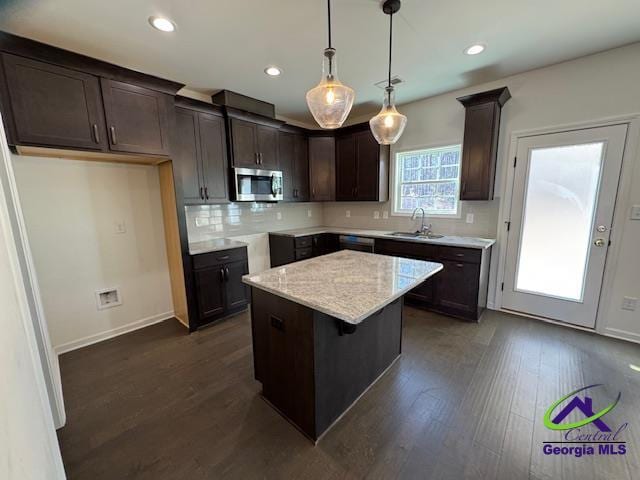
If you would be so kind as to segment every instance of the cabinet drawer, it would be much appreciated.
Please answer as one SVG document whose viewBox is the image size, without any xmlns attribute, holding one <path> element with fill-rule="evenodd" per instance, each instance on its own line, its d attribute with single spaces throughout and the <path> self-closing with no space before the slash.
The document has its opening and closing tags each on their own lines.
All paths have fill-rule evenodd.
<svg viewBox="0 0 640 480">
<path fill-rule="evenodd" d="M 311 246 L 306 248 L 300 248 L 295 250 L 295 259 L 296 261 L 305 259 L 310 258 L 314 255 L 312 255 L 312 250 Z"/>
<path fill-rule="evenodd" d="M 386 255 L 397 256 L 411 258 L 417 258 L 427 260 L 438 260 L 438 247 L 434 245 L 422 243 L 391 240 L 379 239 L 375 239 L 375 253 Z"/>
<path fill-rule="evenodd" d="M 313 236 L 306 236 L 302 237 L 296 237 L 295 240 L 295 248 L 302 248 L 311 247 L 312 245 Z"/>
<path fill-rule="evenodd" d="M 247 258 L 246 248 L 239 248 L 220 251 L 196 255 L 193 256 L 193 265 L 194 269 L 199 269 L 239 260 L 242 260 Z"/>
<path fill-rule="evenodd" d="M 478 249 L 474 249 L 455 247 L 440 247 L 440 258 L 447 260 L 459 261 L 463 262 L 476 263 L 480 263 L 481 261 L 482 251 Z"/>
</svg>

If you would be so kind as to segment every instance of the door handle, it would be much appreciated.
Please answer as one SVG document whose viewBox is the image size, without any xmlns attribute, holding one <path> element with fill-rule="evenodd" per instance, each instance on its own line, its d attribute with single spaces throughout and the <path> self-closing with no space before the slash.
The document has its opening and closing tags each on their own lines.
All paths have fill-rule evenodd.
<svg viewBox="0 0 640 480">
<path fill-rule="evenodd" d="M 117 140 L 115 128 L 113 125 L 111 126 L 110 127 L 111 141 L 113 145 L 115 145 L 117 144 Z"/>
<path fill-rule="evenodd" d="M 203 187 L 200 187 L 199 191 L 200 193 L 200 198 L 203 199 L 204 199 Z"/>
<path fill-rule="evenodd" d="M 204 189 L 204 193 L 206 201 L 207 200 L 209 199 L 208 191 L 208 187 L 205 186 Z"/>
<path fill-rule="evenodd" d="M 99 134 L 98 125 L 94 123 L 92 126 L 93 130 L 94 138 L 95 141 L 98 145 L 100 142 L 100 138 Z"/>
<path fill-rule="evenodd" d="M 602 247 L 605 246 L 606 242 L 605 240 L 601 238 L 597 238 L 594 242 L 594 245 L 598 247 Z"/>
</svg>

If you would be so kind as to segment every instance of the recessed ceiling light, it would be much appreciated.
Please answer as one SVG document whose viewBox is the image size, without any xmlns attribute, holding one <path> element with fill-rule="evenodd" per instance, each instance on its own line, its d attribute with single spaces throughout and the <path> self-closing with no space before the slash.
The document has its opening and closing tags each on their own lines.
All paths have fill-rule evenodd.
<svg viewBox="0 0 640 480">
<path fill-rule="evenodd" d="M 485 50 L 486 46 L 482 44 L 475 44 L 468 47 L 463 51 L 467 55 L 476 55 L 481 53 Z"/>
<path fill-rule="evenodd" d="M 175 23 L 168 19 L 163 17 L 153 16 L 149 18 L 149 22 L 152 26 L 158 30 L 165 32 L 171 32 L 175 31 L 176 27 Z"/>
<path fill-rule="evenodd" d="M 279 67 L 275 66 L 269 66 L 265 68 L 264 72 L 269 76 L 275 77 L 281 75 L 282 71 Z"/>
</svg>

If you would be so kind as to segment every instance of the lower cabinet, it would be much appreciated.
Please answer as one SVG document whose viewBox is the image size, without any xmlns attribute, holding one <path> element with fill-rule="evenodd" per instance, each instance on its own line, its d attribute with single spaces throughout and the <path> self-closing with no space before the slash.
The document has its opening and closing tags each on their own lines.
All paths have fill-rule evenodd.
<svg viewBox="0 0 640 480">
<path fill-rule="evenodd" d="M 296 237 L 274 233 L 269 233 L 269 239 L 271 268 L 338 251 L 338 236 L 330 233 L 325 233 Z"/>
<path fill-rule="evenodd" d="M 467 320 L 477 321 L 486 307 L 486 303 L 490 257 L 490 249 L 482 250 L 448 246 L 440 246 L 393 240 L 375 240 L 375 253 L 443 263 L 443 270 L 406 294 L 407 303 L 411 304 Z"/>
<path fill-rule="evenodd" d="M 248 261 L 246 248 L 233 249 L 196 255 L 192 257 L 195 287 L 198 307 L 198 327 L 241 311 L 249 304 L 249 290 L 242 281 L 242 276 L 248 273 Z"/>
</svg>

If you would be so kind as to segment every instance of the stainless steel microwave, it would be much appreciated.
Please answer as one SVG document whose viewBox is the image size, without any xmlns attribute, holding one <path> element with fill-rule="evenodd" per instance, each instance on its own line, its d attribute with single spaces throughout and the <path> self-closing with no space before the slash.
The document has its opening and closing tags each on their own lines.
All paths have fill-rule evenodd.
<svg viewBox="0 0 640 480">
<path fill-rule="evenodd" d="M 234 168 L 234 172 L 233 176 L 235 191 L 235 201 L 274 201 L 283 200 L 283 176 L 281 171 L 252 169 L 244 168 Z"/>
</svg>

